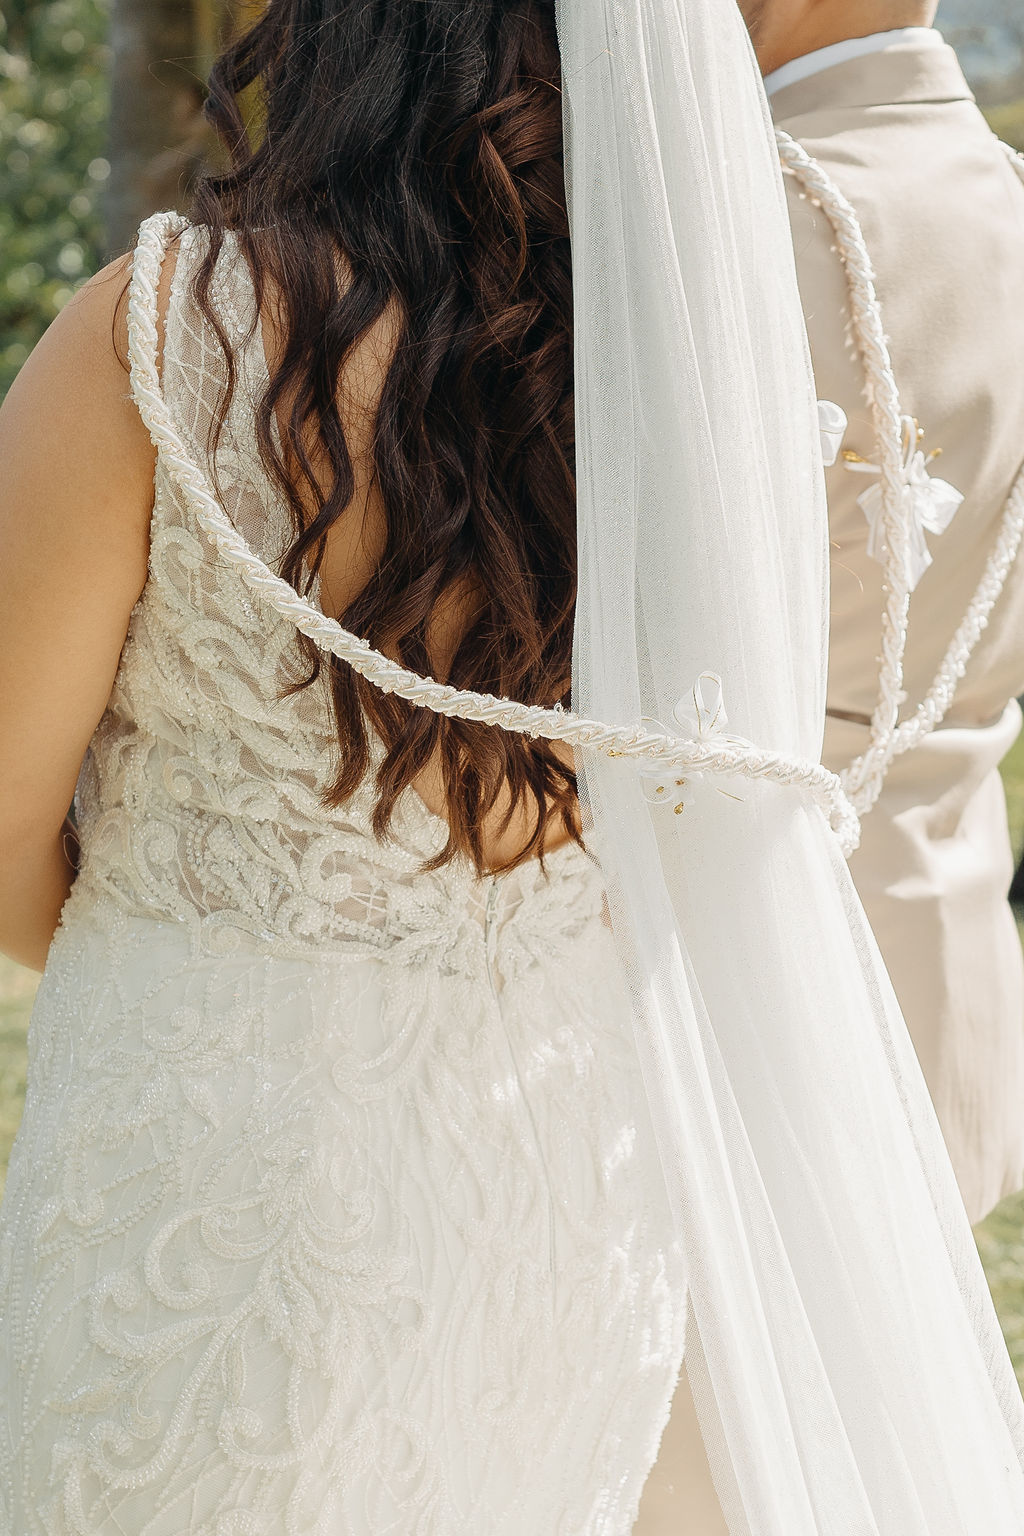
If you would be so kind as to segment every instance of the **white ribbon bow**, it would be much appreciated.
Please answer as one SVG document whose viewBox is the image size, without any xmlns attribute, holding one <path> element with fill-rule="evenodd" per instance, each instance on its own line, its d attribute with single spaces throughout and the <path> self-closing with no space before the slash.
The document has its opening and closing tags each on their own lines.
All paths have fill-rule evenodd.
<svg viewBox="0 0 1024 1536">
<path fill-rule="evenodd" d="M 924 532 L 941 535 L 949 526 L 965 498 L 957 489 L 945 481 L 929 475 L 927 467 L 929 460 L 919 448 L 919 428 L 914 418 L 904 417 L 902 421 L 904 433 L 903 493 L 902 508 L 906 518 L 909 540 L 907 576 L 910 590 L 914 590 L 932 561 Z M 867 549 L 870 557 L 884 565 L 883 497 L 881 485 L 877 483 L 860 495 L 858 501 L 868 521 L 870 530 Z M 877 465 L 850 457 L 845 464 L 849 471 L 879 476 L 880 470 Z"/>
<path fill-rule="evenodd" d="M 825 468 L 830 468 L 836 463 L 848 425 L 848 417 L 841 407 L 831 401 L 819 400 L 818 405 L 819 428 L 823 463 Z"/>
<path fill-rule="evenodd" d="M 697 677 L 688 695 L 684 695 L 673 707 L 672 720 L 686 733 L 685 740 L 704 742 L 714 739 L 718 742 L 745 746 L 750 745 L 743 738 L 726 733 L 728 718 L 724 704 L 722 680 L 718 674 L 705 671 Z M 660 767 L 641 768 L 645 799 L 652 804 L 671 805 L 676 815 L 682 814 L 686 803 L 682 792 L 704 781 L 704 772 L 687 769 L 685 777 L 678 777 Z M 671 735 L 660 722 L 651 722 L 666 734 Z"/>
</svg>

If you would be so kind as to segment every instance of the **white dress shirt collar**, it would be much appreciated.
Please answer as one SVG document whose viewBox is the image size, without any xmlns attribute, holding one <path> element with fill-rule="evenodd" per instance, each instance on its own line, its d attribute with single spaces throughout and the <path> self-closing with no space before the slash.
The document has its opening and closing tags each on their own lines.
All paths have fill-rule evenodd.
<svg viewBox="0 0 1024 1536">
<path fill-rule="evenodd" d="M 809 53 L 782 66 L 764 78 L 764 86 L 769 97 L 788 86 L 798 83 L 840 63 L 881 51 L 898 44 L 913 44 L 918 46 L 937 47 L 945 46 L 943 36 L 936 28 L 918 27 L 907 27 L 878 32 L 865 37 L 847 39 Z"/>
</svg>

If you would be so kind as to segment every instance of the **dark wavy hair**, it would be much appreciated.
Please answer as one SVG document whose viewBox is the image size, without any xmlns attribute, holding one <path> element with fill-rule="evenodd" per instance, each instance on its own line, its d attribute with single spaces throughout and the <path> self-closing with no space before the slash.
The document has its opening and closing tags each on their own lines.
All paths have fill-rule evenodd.
<svg viewBox="0 0 1024 1536">
<path fill-rule="evenodd" d="M 560 78 L 553 0 L 270 0 L 257 22 L 226 48 L 213 70 L 207 113 L 228 154 L 228 168 L 199 184 L 193 218 L 213 231 L 209 253 L 195 277 L 195 299 L 213 326 L 210 283 L 226 228 L 236 232 L 254 274 L 260 305 L 272 293 L 282 348 L 257 414 L 261 458 L 291 510 L 295 537 L 282 563 L 285 579 L 306 592 L 321 568 L 328 531 L 355 509 L 353 467 L 339 404 L 339 382 L 347 357 L 385 314 L 397 316 L 397 336 L 373 430 L 372 468 L 387 524 L 384 554 L 361 592 L 341 616 L 343 623 L 409 667 L 459 686 L 550 706 L 568 697 L 576 582 L 571 266 L 564 181 Z M 387 749 L 376 783 L 375 831 L 386 836 L 398 797 L 432 760 L 443 769 L 450 836 L 434 867 L 464 853 L 484 870 L 483 822 L 508 786 L 511 816 L 525 807 L 533 833 L 507 868 L 541 852 L 553 820 L 579 841 L 575 775 L 550 746 L 475 724 L 446 720 L 382 694 L 304 641 L 310 669 L 295 686 L 308 686 L 329 666 L 341 757 L 324 803 L 342 805 L 370 769 L 367 719 Z M 442 668 L 427 644 L 431 617 L 455 597 L 468 615 L 453 658 Z"/>
</svg>

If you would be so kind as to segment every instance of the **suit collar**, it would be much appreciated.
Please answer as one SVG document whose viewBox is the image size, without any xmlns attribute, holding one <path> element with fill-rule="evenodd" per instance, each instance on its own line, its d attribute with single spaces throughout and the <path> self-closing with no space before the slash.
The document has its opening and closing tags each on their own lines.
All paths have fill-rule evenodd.
<svg viewBox="0 0 1024 1536">
<path fill-rule="evenodd" d="M 770 104 L 776 123 L 815 112 L 901 104 L 974 100 L 953 48 L 946 46 L 939 48 L 899 43 L 881 52 L 845 61 L 776 92 Z"/>
</svg>

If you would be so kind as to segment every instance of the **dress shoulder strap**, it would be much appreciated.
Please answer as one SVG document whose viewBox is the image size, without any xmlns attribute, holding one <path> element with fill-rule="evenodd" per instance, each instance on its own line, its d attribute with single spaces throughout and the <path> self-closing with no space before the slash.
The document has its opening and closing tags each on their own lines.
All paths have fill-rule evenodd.
<svg viewBox="0 0 1024 1536">
<path fill-rule="evenodd" d="M 304 598 L 253 552 L 220 505 L 202 467 L 188 451 L 163 394 L 158 365 L 158 291 L 168 243 L 181 231 L 181 218 L 174 213 L 160 213 L 147 220 L 140 229 L 130 288 L 128 320 L 132 394 L 165 470 L 189 504 L 195 518 L 221 557 L 264 602 L 324 651 L 338 658 L 375 687 L 440 715 L 496 726 L 510 732 L 652 765 L 663 775 L 685 770 L 769 780 L 807 790 L 820 805 L 848 853 L 859 840 L 859 825 L 837 778 L 822 765 L 795 760 L 734 737 L 724 738 L 698 726 L 698 740 L 646 729 L 642 725 L 612 726 L 563 710 L 526 705 L 491 695 L 456 689 L 406 669 L 373 648 Z"/>
</svg>

